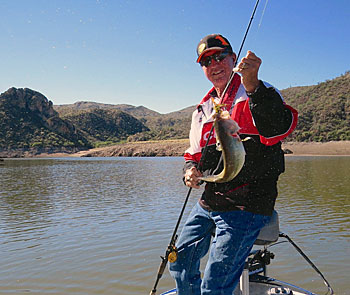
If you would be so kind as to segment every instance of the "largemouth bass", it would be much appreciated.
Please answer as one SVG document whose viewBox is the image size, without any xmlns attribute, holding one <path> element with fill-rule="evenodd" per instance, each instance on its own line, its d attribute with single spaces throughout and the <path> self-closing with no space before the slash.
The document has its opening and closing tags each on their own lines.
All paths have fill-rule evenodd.
<svg viewBox="0 0 350 295">
<path fill-rule="evenodd" d="M 222 183 L 231 181 L 241 170 L 244 164 L 245 160 L 245 150 L 242 141 L 239 137 L 237 133 L 240 129 L 237 123 L 230 116 L 229 112 L 221 108 L 223 107 L 214 103 L 215 112 L 214 119 L 214 128 L 216 136 L 216 140 L 219 148 L 222 152 L 223 164 L 224 167 L 221 173 L 214 175 L 198 178 L 201 180 L 208 182 Z"/>
</svg>

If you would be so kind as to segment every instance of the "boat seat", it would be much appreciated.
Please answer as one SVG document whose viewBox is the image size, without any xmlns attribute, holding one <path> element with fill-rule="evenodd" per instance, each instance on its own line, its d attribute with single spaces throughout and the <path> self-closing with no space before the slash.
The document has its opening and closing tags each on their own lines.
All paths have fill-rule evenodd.
<svg viewBox="0 0 350 295">
<path fill-rule="evenodd" d="M 279 219 L 277 211 L 274 210 L 269 223 L 262 228 L 254 244 L 257 245 L 268 245 L 277 241 L 279 237 Z"/>
</svg>

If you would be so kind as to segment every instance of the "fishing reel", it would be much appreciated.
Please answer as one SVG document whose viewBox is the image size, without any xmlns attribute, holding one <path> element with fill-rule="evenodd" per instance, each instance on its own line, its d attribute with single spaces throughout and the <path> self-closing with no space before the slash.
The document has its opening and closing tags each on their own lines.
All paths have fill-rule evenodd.
<svg viewBox="0 0 350 295">
<path fill-rule="evenodd" d="M 177 248 L 173 245 L 168 247 L 170 248 L 169 249 L 168 260 L 170 263 L 174 263 L 177 259 L 177 252 L 178 252 Z"/>
</svg>

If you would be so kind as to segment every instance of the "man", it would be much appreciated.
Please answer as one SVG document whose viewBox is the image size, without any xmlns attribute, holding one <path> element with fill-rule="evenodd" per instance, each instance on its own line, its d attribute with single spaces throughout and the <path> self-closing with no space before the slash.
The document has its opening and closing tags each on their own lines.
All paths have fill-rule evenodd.
<svg viewBox="0 0 350 295">
<path fill-rule="evenodd" d="M 216 149 L 215 133 L 209 137 L 213 121 L 213 97 L 216 103 L 223 103 L 240 128 L 239 134 L 241 139 L 250 138 L 243 142 L 246 152 L 245 163 L 239 174 L 231 182 L 221 183 L 206 183 L 204 192 L 187 219 L 177 243 L 178 253 L 177 261 L 170 264 L 170 271 L 176 282 L 178 295 L 218 294 L 231 295 L 237 284 L 244 267 L 244 263 L 262 227 L 269 222 L 277 196 L 277 179 L 284 170 L 284 157 L 280 141 L 294 130 L 297 120 L 297 112 L 285 104 L 278 91 L 270 85 L 258 79 L 258 72 L 262 61 L 250 50 L 235 69 L 233 78 L 229 84 L 236 57 L 228 40 L 220 35 L 214 34 L 204 37 L 199 43 L 197 48 L 198 60 L 205 75 L 214 86 L 202 100 L 193 114 L 190 135 L 190 147 L 185 153 L 184 182 L 188 187 L 199 188 L 199 177 L 203 175 L 218 174 L 223 168 L 220 160 L 221 152 Z M 202 280 L 199 269 L 200 259 L 204 257 L 210 248 L 209 256 Z M 208 140 L 208 144 L 204 159 L 200 158 Z M 213 232 L 216 236 L 211 240 Z"/>
</svg>

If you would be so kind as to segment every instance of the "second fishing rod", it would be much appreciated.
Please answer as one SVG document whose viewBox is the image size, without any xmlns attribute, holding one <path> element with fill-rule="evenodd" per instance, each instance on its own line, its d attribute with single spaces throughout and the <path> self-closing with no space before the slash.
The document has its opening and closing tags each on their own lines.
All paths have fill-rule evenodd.
<svg viewBox="0 0 350 295">
<path fill-rule="evenodd" d="M 187 194 L 179 216 L 173 232 L 172 236 L 168 245 L 164 256 L 161 256 L 161 262 L 157 274 L 155 283 L 152 290 L 151 289 L 150 295 L 156 295 L 157 287 L 160 280 L 165 270 L 168 261 L 171 262 L 175 262 L 177 258 L 177 250 L 175 245 L 177 238 L 177 232 L 180 224 L 192 190 L 192 187 L 190 187 Z M 237 57 L 234 63 L 234 69 L 236 67 L 247 36 L 259 3 L 259 0 L 257 0 L 252 13 L 246 30 L 238 52 Z M 214 124 L 213 124 L 210 131 L 201 155 L 201 157 L 197 166 L 197 169 L 201 172 L 202 167 L 207 154 L 208 149 L 209 141 L 212 136 L 214 129 Z M 223 92 L 220 96 L 220 103 L 222 103 L 224 97 L 231 83 L 235 73 L 235 70 L 233 70 L 228 81 L 227 82 Z"/>
</svg>

